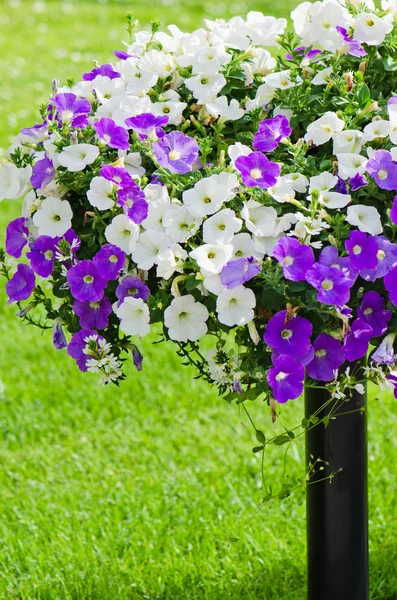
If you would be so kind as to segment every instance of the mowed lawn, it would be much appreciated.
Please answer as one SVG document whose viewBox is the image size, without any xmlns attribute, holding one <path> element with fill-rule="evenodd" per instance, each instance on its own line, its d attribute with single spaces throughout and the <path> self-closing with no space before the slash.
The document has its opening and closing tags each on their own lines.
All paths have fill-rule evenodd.
<svg viewBox="0 0 397 600">
<path fill-rule="evenodd" d="M 127 381 L 118 387 L 99 388 L 95 375 L 81 374 L 64 353 L 53 350 L 50 335 L 17 322 L 14 307 L 6 307 L 3 281 L 0 285 L 0 600 L 40 600 L 187 600 L 204 599 L 297 600 L 305 597 L 305 522 L 304 489 L 298 488 L 286 501 L 273 500 L 258 511 L 266 487 L 276 492 L 289 480 L 292 486 L 304 473 L 304 450 L 295 444 L 284 463 L 284 447 L 265 453 L 262 478 L 260 457 L 251 452 L 256 438 L 244 412 L 218 398 L 216 392 L 193 378 L 194 373 L 180 362 L 171 345 L 153 345 L 155 335 L 143 342 L 144 370 L 138 375 L 130 364 Z M 0 147 L 6 147 L 13 133 L 34 121 L 36 107 L 49 96 L 53 76 L 63 80 L 89 69 L 93 60 L 106 61 L 114 48 L 122 48 L 125 11 L 132 10 L 143 24 L 154 18 L 190 29 L 200 25 L 204 16 L 243 14 L 252 9 L 266 10 L 266 3 L 234 4 L 189 2 L 113 3 L 91 2 L 12 2 L 0 2 Z M 371 598 L 397 598 L 397 404 L 392 395 L 379 395 L 372 389 L 369 409 L 370 475 Z M 272 426 L 268 405 L 258 401 L 248 407 L 257 426 L 269 434 L 282 430 L 279 422 Z M 303 410 L 301 399 L 282 408 L 281 419 L 289 427 L 299 423 Z M 0 206 L 1 242 L 6 221 L 19 215 L 19 203 L 3 202 Z M 288 2 L 268 3 L 270 13 L 287 14 Z"/>
</svg>

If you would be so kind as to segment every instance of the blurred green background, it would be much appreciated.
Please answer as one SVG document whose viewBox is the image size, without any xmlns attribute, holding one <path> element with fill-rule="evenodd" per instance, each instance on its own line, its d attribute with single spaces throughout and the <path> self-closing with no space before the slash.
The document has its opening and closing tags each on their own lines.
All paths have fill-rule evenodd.
<svg viewBox="0 0 397 600">
<path fill-rule="evenodd" d="M 131 600 L 139 599 L 186 600 L 205 599 L 296 600 L 305 598 L 305 520 L 304 491 L 300 487 L 285 501 L 274 500 L 258 511 L 266 487 L 278 492 L 285 483 L 293 485 L 304 473 L 303 447 L 294 444 L 284 462 L 284 447 L 267 452 L 264 458 L 262 481 L 260 457 L 251 452 L 256 438 L 244 412 L 218 398 L 216 392 L 194 378 L 190 369 L 182 366 L 171 345 L 152 345 L 156 335 L 144 341 L 144 371 L 138 375 L 130 365 L 127 381 L 118 387 L 99 388 L 95 375 L 82 375 L 64 353 L 53 350 L 50 336 L 19 323 L 14 308 L 5 306 L 4 281 L 0 286 L 0 598 L 16 600 Z M 163 0 L 149 2 L 80 2 L 0 0 L 0 147 L 5 148 L 20 128 L 34 123 L 39 104 L 48 98 L 54 76 L 62 81 L 90 69 L 93 60 L 109 61 L 113 49 L 121 49 L 125 34 L 125 12 L 132 11 L 145 27 L 151 19 L 160 19 L 164 24 L 175 23 L 189 31 L 203 23 L 203 17 L 228 17 L 254 10 L 285 17 L 296 3 L 246 2 L 222 3 Z M 369 405 L 370 471 L 371 599 L 397 598 L 397 443 L 397 410 L 395 398 L 372 390 Z M 268 405 L 258 401 L 248 407 L 256 426 L 271 435 L 282 430 L 279 422 L 272 426 Z M 282 408 L 281 418 L 285 426 L 297 425 L 303 416 L 301 399 Z M 0 243 L 3 239 L 6 221 L 20 215 L 20 203 L 4 202 L 0 206 Z"/>
</svg>

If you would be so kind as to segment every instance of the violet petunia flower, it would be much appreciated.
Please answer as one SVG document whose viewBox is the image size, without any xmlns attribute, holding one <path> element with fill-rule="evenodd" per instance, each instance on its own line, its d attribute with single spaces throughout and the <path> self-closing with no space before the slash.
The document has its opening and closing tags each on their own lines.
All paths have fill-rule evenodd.
<svg viewBox="0 0 397 600">
<path fill-rule="evenodd" d="M 289 280 L 295 282 L 300 281 L 304 281 L 306 273 L 312 266 L 315 260 L 312 248 L 303 244 L 295 238 L 285 236 L 279 240 L 273 251 L 273 255 L 282 265 L 284 277 Z"/>
<path fill-rule="evenodd" d="M 259 125 L 258 130 L 253 139 L 253 147 L 262 152 L 270 152 L 277 148 L 278 145 L 282 138 L 288 138 L 292 132 L 288 119 L 285 115 L 279 114 L 273 118 L 262 120 Z"/>
<path fill-rule="evenodd" d="M 280 173 L 280 165 L 274 162 L 269 161 L 267 157 L 260 152 L 253 152 L 245 156 L 240 156 L 235 160 L 235 165 L 241 174 L 243 183 L 246 187 L 253 187 L 268 188 L 274 186 Z"/>
<path fill-rule="evenodd" d="M 101 277 L 106 280 L 117 280 L 120 270 L 124 267 L 126 259 L 126 254 L 121 249 L 114 245 L 110 244 L 105 244 L 92 259 Z"/>
<path fill-rule="evenodd" d="M 397 265 L 384 277 L 383 281 L 385 288 L 388 292 L 390 301 L 397 307 Z"/>
<path fill-rule="evenodd" d="M 142 371 L 143 356 L 136 346 L 134 346 L 132 350 L 133 362 L 135 367 L 138 372 Z"/>
<path fill-rule="evenodd" d="M 103 298 L 105 289 L 107 285 L 106 279 L 102 278 L 93 262 L 89 260 L 84 260 L 71 268 L 67 273 L 67 280 L 70 286 L 72 295 L 75 299 L 83 302 L 87 301 L 94 302 L 98 302 Z"/>
<path fill-rule="evenodd" d="M 122 127 L 118 126 L 112 118 L 104 117 L 93 124 L 95 130 L 99 139 L 111 148 L 122 150 L 129 150 L 130 147 L 128 131 Z"/>
<path fill-rule="evenodd" d="M 397 264 L 397 245 L 392 243 L 385 236 L 375 236 L 375 239 L 378 244 L 378 250 L 377 254 L 378 264 L 374 269 L 364 269 L 360 272 L 360 276 L 367 281 L 371 281 L 372 282 L 387 275 Z"/>
<path fill-rule="evenodd" d="M 87 341 L 86 341 L 89 337 L 97 335 L 97 332 L 94 330 L 83 329 L 73 335 L 71 340 L 68 346 L 67 351 L 68 355 L 75 359 L 78 366 L 81 371 L 87 371 L 87 362 L 90 358 L 90 356 L 83 352 L 87 345 Z M 103 339 L 100 335 L 98 339 Z"/>
<path fill-rule="evenodd" d="M 33 271 L 27 264 L 19 264 L 15 273 L 11 279 L 6 284 L 6 292 L 9 298 L 8 304 L 25 300 L 29 298 L 35 286 L 35 276 Z"/>
<path fill-rule="evenodd" d="M 367 53 L 362 46 L 358 41 L 351 38 L 349 36 L 346 29 L 340 26 L 336 26 L 336 29 L 341 37 L 343 42 L 341 48 L 345 53 L 355 57 L 362 57 L 367 55 Z"/>
<path fill-rule="evenodd" d="M 397 226 L 397 196 L 395 196 L 393 201 L 393 205 L 391 209 L 390 210 L 390 220 L 391 220 L 393 224 Z"/>
<path fill-rule="evenodd" d="M 90 102 L 85 99 L 78 99 L 76 95 L 70 92 L 58 94 L 49 100 L 56 109 L 58 118 L 63 122 L 67 123 L 71 123 L 72 126 L 78 128 L 85 128 L 88 124 L 87 116 L 91 113 L 92 108 Z"/>
<path fill-rule="evenodd" d="M 94 302 L 82 302 L 76 299 L 72 307 L 74 312 L 80 319 L 80 324 L 82 328 L 104 330 L 108 325 L 108 318 L 112 311 L 112 305 L 108 298 L 105 295 L 100 301 Z"/>
<path fill-rule="evenodd" d="M 150 113 L 142 113 L 142 114 L 126 119 L 125 123 L 127 127 L 136 131 L 142 140 L 152 136 L 154 132 L 157 138 L 164 137 L 165 134 L 162 128 L 168 123 L 169 117 L 165 115 L 157 116 Z"/>
<path fill-rule="evenodd" d="M 58 240 L 57 238 L 52 238 L 46 235 L 44 235 L 37 238 L 30 246 L 30 250 L 26 255 L 30 262 L 31 267 L 36 274 L 44 278 L 49 277 L 53 272 L 55 260 L 56 247 Z"/>
<path fill-rule="evenodd" d="M 334 268 L 339 269 L 348 280 L 350 280 L 352 286 L 355 282 L 359 274 L 358 270 L 354 268 L 351 264 L 349 257 L 339 257 L 338 251 L 336 247 L 332 246 L 327 246 L 322 249 L 318 262 L 323 265 Z"/>
<path fill-rule="evenodd" d="M 372 327 L 361 319 L 357 319 L 352 323 L 351 328 L 346 337 L 344 343 L 344 350 L 346 358 L 349 362 L 353 362 L 365 356 L 368 350 L 370 340 L 373 336 L 373 332 Z"/>
<path fill-rule="evenodd" d="M 118 306 L 120 306 L 126 297 L 140 298 L 146 301 L 150 294 L 150 290 L 147 285 L 142 282 L 139 278 L 131 276 L 127 276 L 121 280 L 115 291 L 116 295 L 118 299 Z"/>
<path fill-rule="evenodd" d="M 268 371 L 267 378 L 269 384 L 272 388 L 274 397 L 277 402 L 282 403 L 298 398 L 302 393 L 303 389 L 304 371 L 304 367 L 296 360 L 290 356 L 280 355 L 275 361 L 274 366 Z"/>
<path fill-rule="evenodd" d="M 114 55 L 121 60 L 128 60 L 126 59 L 133 57 L 129 53 L 123 50 L 121 51 L 114 50 Z"/>
<path fill-rule="evenodd" d="M 351 191 L 353 192 L 358 190 L 359 189 L 368 185 L 368 183 L 365 178 L 364 175 L 358 173 L 349 179 L 349 183 L 351 187 Z"/>
<path fill-rule="evenodd" d="M 123 187 L 129 185 L 133 180 L 130 174 L 124 169 L 120 167 L 115 167 L 112 165 L 103 165 L 100 170 L 99 174 L 107 180 L 119 186 Z"/>
<path fill-rule="evenodd" d="M 23 250 L 27 243 L 29 234 L 29 229 L 27 226 L 27 218 L 21 217 L 12 221 L 7 225 L 6 232 L 6 239 L 5 246 L 7 254 L 15 258 L 20 258 Z"/>
<path fill-rule="evenodd" d="M 379 247 L 375 237 L 354 229 L 350 234 L 350 238 L 345 241 L 346 250 L 348 251 L 350 260 L 353 267 L 360 271 L 364 269 L 375 269 L 378 264 L 378 259 L 377 255 Z"/>
<path fill-rule="evenodd" d="M 193 138 L 185 135 L 179 131 L 173 131 L 165 136 L 157 142 L 153 143 L 153 152 L 160 166 L 166 168 L 173 173 L 177 173 L 184 174 L 190 172 L 199 155 L 199 147 L 197 141 Z"/>
<path fill-rule="evenodd" d="M 29 128 L 22 128 L 20 133 L 26 136 L 34 138 L 38 143 L 42 142 L 48 138 L 48 124 L 45 120 L 43 123 L 35 125 Z"/>
<path fill-rule="evenodd" d="M 288 311 L 284 310 L 275 314 L 268 322 L 264 336 L 264 340 L 272 349 L 277 350 L 280 354 L 292 357 L 302 357 L 308 353 L 311 345 L 310 341 L 310 337 L 312 333 L 312 324 L 306 319 L 297 315 L 294 316 L 288 320 Z"/>
<path fill-rule="evenodd" d="M 255 257 L 251 256 L 252 257 L 243 257 L 227 262 L 221 271 L 220 278 L 221 283 L 229 289 L 232 289 L 247 282 L 257 275 L 261 272 L 261 266 L 256 261 Z"/>
<path fill-rule="evenodd" d="M 325 333 L 321 333 L 313 343 L 314 351 L 314 356 L 312 361 L 307 365 L 306 369 L 307 373 L 310 377 L 319 381 L 332 381 L 335 377 L 335 372 L 345 361 L 345 356 L 341 345 L 339 341 L 333 337 Z"/>
<path fill-rule="evenodd" d="M 347 184 L 342 178 L 337 175 L 338 181 L 334 188 L 334 191 L 341 194 L 348 194 L 348 189 Z"/>
<path fill-rule="evenodd" d="M 328 305 L 334 305 L 339 306 L 347 303 L 350 298 L 350 289 L 353 284 L 352 280 L 347 278 L 340 269 L 333 267 L 329 267 L 319 263 L 315 263 L 312 268 L 306 274 L 306 281 L 316 289 L 318 290 L 318 294 L 317 298 L 319 302 Z"/>
<path fill-rule="evenodd" d="M 47 186 L 54 179 L 55 175 L 55 169 L 52 161 L 46 153 L 43 159 L 36 162 L 33 167 L 32 174 L 30 181 L 31 184 L 34 188 L 39 190 Z"/>
<path fill-rule="evenodd" d="M 313 346 L 310 346 L 309 351 L 304 355 L 296 358 L 297 361 L 304 366 L 305 366 L 313 360 L 314 356 L 314 350 Z M 273 364 L 274 364 L 276 359 L 281 355 L 278 351 L 273 349 L 271 355 L 271 359 Z"/>
<path fill-rule="evenodd" d="M 62 327 L 62 321 L 60 318 L 56 318 L 53 324 L 53 344 L 55 348 L 59 350 L 68 347 L 67 341 Z"/>
<path fill-rule="evenodd" d="M 118 190 L 117 197 L 118 195 L 118 204 L 122 206 L 125 212 L 131 220 L 137 224 L 139 224 L 147 218 L 148 214 L 148 204 L 145 198 L 145 195 L 141 188 L 132 180 L 128 185 Z"/>
<path fill-rule="evenodd" d="M 387 330 L 389 322 L 392 316 L 392 311 L 384 308 L 385 301 L 379 293 L 373 290 L 372 290 L 363 294 L 361 306 L 357 308 L 357 314 L 359 319 L 360 319 L 372 327 L 373 333 L 373 337 L 377 337 L 383 335 Z"/>
<path fill-rule="evenodd" d="M 380 344 L 375 350 L 371 356 L 371 360 L 379 364 L 385 364 L 394 365 L 396 361 L 396 355 L 394 349 L 394 344 L 396 333 L 391 333 L 384 338 Z"/>
<path fill-rule="evenodd" d="M 102 76 L 107 77 L 110 79 L 120 78 L 121 74 L 115 70 L 111 64 L 107 63 L 106 64 L 96 67 L 90 72 L 84 73 L 82 77 L 83 81 L 90 81 L 94 80 L 98 76 Z"/>
<path fill-rule="evenodd" d="M 390 190 L 397 190 L 397 163 L 393 161 L 393 158 L 390 152 L 385 150 L 377 150 L 370 159 L 367 164 L 367 171 L 381 189 Z"/>
</svg>

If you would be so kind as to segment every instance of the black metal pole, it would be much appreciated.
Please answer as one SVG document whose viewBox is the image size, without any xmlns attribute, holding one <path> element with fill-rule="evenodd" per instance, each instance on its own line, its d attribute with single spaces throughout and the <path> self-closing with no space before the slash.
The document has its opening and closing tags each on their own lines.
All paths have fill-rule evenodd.
<svg viewBox="0 0 397 600">
<path fill-rule="evenodd" d="M 307 486 L 307 541 L 308 563 L 308 600 L 368 600 L 368 524 L 367 501 L 367 425 L 366 414 L 358 411 L 338 416 L 325 427 L 323 422 L 306 431 L 307 465 L 319 458 L 327 462 L 324 469 L 313 476 Z M 329 399 L 328 393 L 323 389 L 305 388 L 305 412 L 307 420 Z M 350 401 L 341 405 L 337 412 L 353 411 L 366 406 L 366 393 L 362 396 L 355 391 Z M 340 468 L 344 469 L 337 473 L 331 484 L 327 479 L 320 481 Z M 317 415 L 321 418 L 329 414 L 333 403 Z"/>
</svg>

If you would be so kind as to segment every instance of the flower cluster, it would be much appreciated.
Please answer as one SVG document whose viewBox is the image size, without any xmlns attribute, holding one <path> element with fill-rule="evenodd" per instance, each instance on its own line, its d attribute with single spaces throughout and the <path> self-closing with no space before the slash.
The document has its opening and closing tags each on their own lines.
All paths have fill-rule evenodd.
<svg viewBox="0 0 397 600">
<path fill-rule="evenodd" d="M 102 382 L 120 382 L 128 352 L 140 371 L 143 357 L 136 344 L 158 323 L 164 339 L 174 340 L 180 354 L 230 398 L 253 398 L 263 393 L 282 403 L 300 396 L 306 377 L 333 387 L 339 372 L 356 390 L 358 383 L 350 373 L 350 364 L 362 359 L 376 346 L 362 377 L 397 387 L 394 339 L 397 332 L 397 134 L 397 5 L 395 0 L 382 0 L 382 8 L 375 8 L 372 0 L 302 3 L 292 13 L 293 31 L 286 33 L 287 21 L 252 12 L 245 18 L 211 21 L 189 35 L 172 26 L 162 33 L 155 22 L 150 31 L 136 31 L 112 64 L 96 65 L 79 80 L 62 87 L 54 80 L 52 96 L 41 111 L 41 122 L 20 132 L 0 167 L 0 199 L 23 199 L 22 215 L 7 225 L 5 250 L 0 257 L 9 303 L 18 303 L 20 317 L 45 327 L 52 321 L 54 346 L 66 350 L 82 371 L 100 372 Z"/>
</svg>

